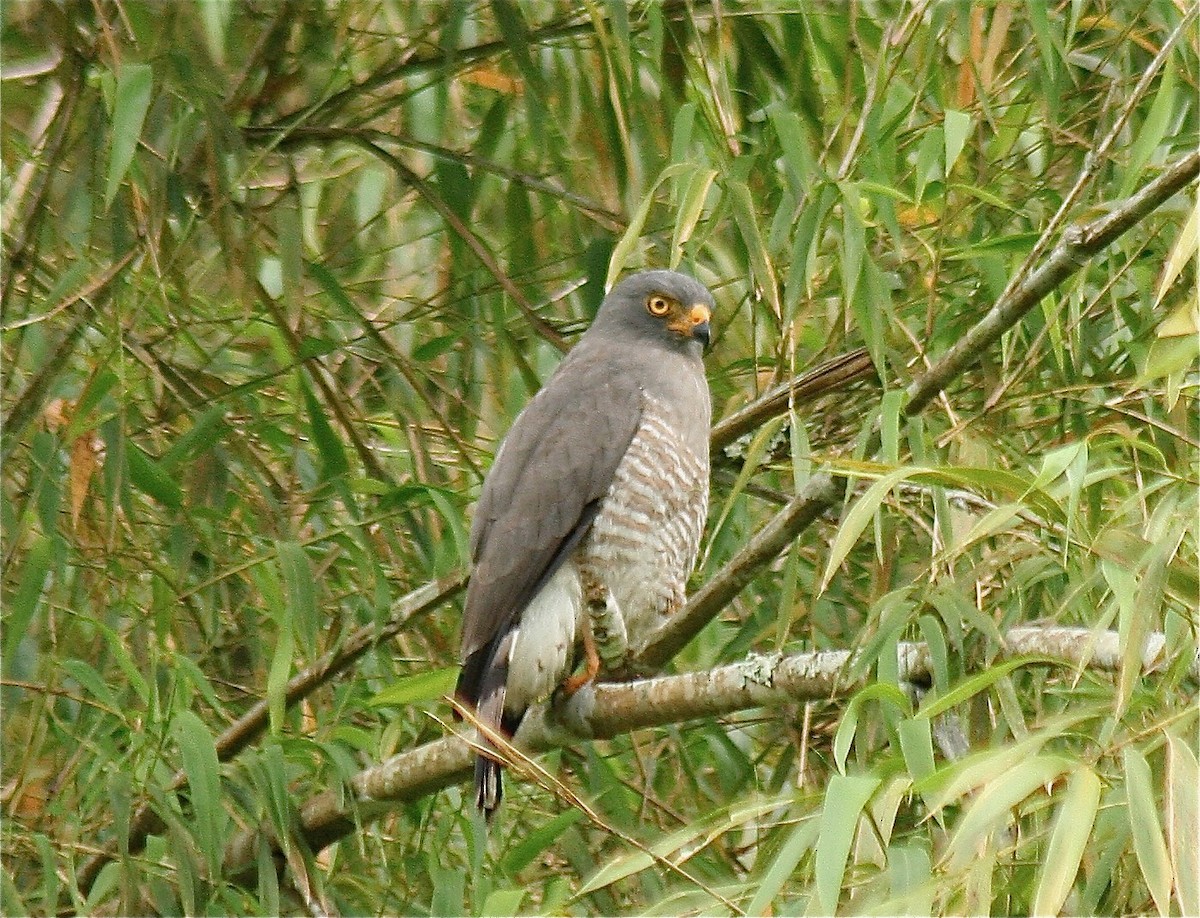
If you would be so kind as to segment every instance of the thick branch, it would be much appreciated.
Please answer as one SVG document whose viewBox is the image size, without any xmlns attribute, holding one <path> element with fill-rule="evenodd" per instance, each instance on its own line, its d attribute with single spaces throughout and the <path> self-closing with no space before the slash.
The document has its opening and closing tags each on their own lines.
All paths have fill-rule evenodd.
<svg viewBox="0 0 1200 918">
<path fill-rule="evenodd" d="M 530 711 L 514 742 L 525 751 L 538 754 L 583 738 L 604 739 L 626 734 L 631 730 L 677 723 L 701 717 L 726 716 L 753 709 L 803 701 L 824 700 L 850 695 L 874 678 L 869 666 L 859 678 L 847 677 L 854 670 L 855 654 L 849 651 L 825 651 L 791 655 L 751 656 L 737 663 L 708 670 L 622 683 L 603 683 L 583 688 L 561 706 L 540 705 Z M 468 741 L 452 735 L 399 754 L 356 775 L 351 781 L 352 799 L 340 803 L 342 795 L 332 789 L 309 800 L 300 808 L 300 831 L 313 850 L 319 850 L 394 807 L 397 802 L 417 799 L 466 779 L 471 772 L 473 754 Z M 1035 666 L 1049 663 L 1109 672 L 1119 669 L 1122 653 L 1119 633 L 1084 629 L 1020 627 L 1009 631 L 999 660 L 1028 657 Z M 928 682 L 931 659 L 925 644 L 905 643 L 898 646 L 898 677 L 905 682 Z M 237 837 L 226 853 L 226 876 L 236 877 L 254 869 L 258 833 L 252 829 Z M 1166 639 L 1160 632 L 1149 635 L 1143 655 L 1143 671 L 1152 671 L 1167 661 Z M 1199 656 L 1189 664 L 1193 677 L 1200 677 Z"/>
</svg>

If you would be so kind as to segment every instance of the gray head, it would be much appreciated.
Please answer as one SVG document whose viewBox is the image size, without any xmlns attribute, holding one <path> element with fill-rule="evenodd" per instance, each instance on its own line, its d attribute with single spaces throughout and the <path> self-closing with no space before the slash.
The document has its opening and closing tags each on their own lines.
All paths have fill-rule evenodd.
<svg viewBox="0 0 1200 918">
<path fill-rule="evenodd" d="M 669 270 L 654 270 L 637 273 L 625 278 L 610 291 L 602 303 L 588 335 L 657 344 L 699 359 L 709 341 L 711 315 L 715 305 L 712 295 L 704 286 L 691 277 Z"/>
</svg>

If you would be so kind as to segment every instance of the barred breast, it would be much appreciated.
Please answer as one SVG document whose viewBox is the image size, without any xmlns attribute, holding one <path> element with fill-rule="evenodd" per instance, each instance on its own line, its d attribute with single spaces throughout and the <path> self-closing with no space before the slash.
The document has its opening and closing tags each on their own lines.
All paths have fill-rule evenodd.
<svg viewBox="0 0 1200 918">
<path fill-rule="evenodd" d="M 687 579 L 696 560 L 707 511 L 709 482 L 708 454 L 697 455 L 675 429 L 665 404 L 646 396 L 642 420 L 624 457 L 618 464 L 611 487 L 575 559 L 585 575 L 606 586 L 622 612 L 632 650 L 639 649 L 655 628 L 684 603 Z"/>
</svg>

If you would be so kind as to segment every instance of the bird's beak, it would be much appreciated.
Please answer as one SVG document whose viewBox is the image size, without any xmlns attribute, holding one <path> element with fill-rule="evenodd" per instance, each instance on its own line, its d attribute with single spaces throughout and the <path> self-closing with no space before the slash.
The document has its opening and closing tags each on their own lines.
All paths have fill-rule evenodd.
<svg viewBox="0 0 1200 918">
<path fill-rule="evenodd" d="M 711 334 L 711 312 L 709 308 L 701 303 L 692 306 L 687 315 L 688 332 L 691 336 L 700 341 L 706 350 L 709 346 Z"/>
</svg>

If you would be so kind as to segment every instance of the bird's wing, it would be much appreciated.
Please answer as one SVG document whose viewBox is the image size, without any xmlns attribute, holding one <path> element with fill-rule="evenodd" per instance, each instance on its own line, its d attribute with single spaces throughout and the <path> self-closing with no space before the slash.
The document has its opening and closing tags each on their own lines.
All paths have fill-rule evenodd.
<svg viewBox="0 0 1200 918">
<path fill-rule="evenodd" d="M 473 570 L 467 593 L 461 657 L 465 660 L 511 628 L 533 596 L 565 560 L 573 547 L 586 533 L 640 422 L 642 406 L 641 389 L 628 373 L 615 371 L 610 361 L 574 352 L 514 422 L 486 478 L 472 529 Z"/>
</svg>

